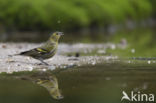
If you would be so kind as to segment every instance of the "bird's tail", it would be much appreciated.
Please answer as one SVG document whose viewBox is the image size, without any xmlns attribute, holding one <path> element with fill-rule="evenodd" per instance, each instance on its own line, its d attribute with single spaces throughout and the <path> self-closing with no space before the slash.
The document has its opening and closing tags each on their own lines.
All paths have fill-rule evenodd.
<svg viewBox="0 0 156 103">
<path fill-rule="evenodd" d="M 28 53 L 30 51 L 26 51 L 22 52 L 18 54 L 15 55 L 24 55 Z"/>
<path fill-rule="evenodd" d="M 19 54 L 15 54 L 11 55 L 8 55 L 8 57 L 11 57 L 21 55 Z"/>
<path fill-rule="evenodd" d="M 29 51 L 25 51 L 17 54 L 9 55 L 7 56 L 11 57 L 21 55 L 27 55 L 25 54 L 29 53 Z"/>
</svg>

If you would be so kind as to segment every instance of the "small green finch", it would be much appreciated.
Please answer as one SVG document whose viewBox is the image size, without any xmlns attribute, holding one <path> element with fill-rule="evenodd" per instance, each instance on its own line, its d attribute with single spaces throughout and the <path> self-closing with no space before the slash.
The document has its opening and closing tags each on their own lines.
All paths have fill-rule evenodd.
<svg viewBox="0 0 156 103">
<path fill-rule="evenodd" d="M 42 61 L 40 62 L 46 65 L 48 65 L 47 63 L 42 60 L 48 59 L 54 56 L 56 53 L 58 47 L 58 43 L 59 39 L 63 34 L 63 32 L 54 32 L 50 37 L 48 41 L 40 47 L 32 49 L 28 51 L 22 52 L 18 54 L 15 55 L 18 55 L 29 56 L 33 58 Z"/>
</svg>

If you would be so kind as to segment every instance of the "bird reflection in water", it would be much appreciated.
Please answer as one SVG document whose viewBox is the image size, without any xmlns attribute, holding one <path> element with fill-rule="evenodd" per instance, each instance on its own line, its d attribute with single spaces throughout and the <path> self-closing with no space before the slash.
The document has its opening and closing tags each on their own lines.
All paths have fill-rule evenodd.
<svg viewBox="0 0 156 103">
<path fill-rule="evenodd" d="M 30 80 L 35 83 L 47 89 L 50 94 L 53 98 L 54 99 L 59 100 L 64 98 L 59 89 L 58 85 L 58 81 L 55 75 L 53 75 L 49 73 L 44 72 L 40 72 L 38 73 L 34 73 L 30 76 L 22 77 L 22 79 L 26 80 Z"/>
</svg>

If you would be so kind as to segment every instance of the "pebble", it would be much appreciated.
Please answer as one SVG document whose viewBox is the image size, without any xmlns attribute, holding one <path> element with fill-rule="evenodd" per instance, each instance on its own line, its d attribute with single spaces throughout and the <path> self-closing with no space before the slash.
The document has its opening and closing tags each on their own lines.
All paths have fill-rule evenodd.
<svg viewBox="0 0 156 103">
<path fill-rule="evenodd" d="M 148 64 L 152 64 L 151 63 L 150 59 L 149 61 L 147 61 Z"/>
<path fill-rule="evenodd" d="M 8 47 L 6 45 L 2 45 L 2 48 L 5 49 Z"/>
<path fill-rule="evenodd" d="M 47 71 L 47 69 L 43 68 L 45 69 L 42 69 L 43 72 Z"/>
<path fill-rule="evenodd" d="M 132 63 L 131 62 L 129 59 L 128 63 Z"/>
<path fill-rule="evenodd" d="M 100 54 L 105 54 L 107 52 L 104 50 L 98 50 L 97 53 Z"/>
<path fill-rule="evenodd" d="M 116 49 L 116 45 L 114 44 L 112 44 L 111 47 L 112 50 L 115 50 Z"/>
<path fill-rule="evenodd" d="M 28 68 L 29 71 L 32 71 L 33 69 L 32 65 L 31 67 L 30 65 Z"/>
<path fill-rule="evenodd" d="M 53 66 L 48 66 L 49 71 L 50 70 L 53 70 L 57 67 Z"/>
<path fill-rule="evenodd" d="M 96 61 L 92 61 L 92 63 L 90 64 L 95 65 L 96 63 Z"/>
</svg>

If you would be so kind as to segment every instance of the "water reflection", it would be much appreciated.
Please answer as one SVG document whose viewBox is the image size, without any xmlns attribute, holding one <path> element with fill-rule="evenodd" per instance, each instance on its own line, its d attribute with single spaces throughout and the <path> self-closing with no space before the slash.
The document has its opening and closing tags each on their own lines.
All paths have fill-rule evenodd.
<svg viewBox="0 0 156 103">
<path fill-rule="evenodd" d="M 20 73 L 23 75 L 17 75 L 19 73 L 15 74 L 16 76 L 14 76 L 14 74 L 11 76 L 17 79 L 30 81 L 47 89 L 47 90 L 53 99 L 59 100 L 64 98 L 63 97 L 63 96 L 60 91 L 57 78 L 56 77 L 56 76 L 51 73 L 40 71 L 34 71 L 31 73 L 26 72 L 23 74 L 24 73 Z"/>
<path fill-rule="evenodd" d="M 127 63 L 126 61 L 122 62 L 105 63 L 93 66 L 91 65 L 84 66 L 64 69 L 62 70 L 58 69 L 53 71 L 41 71 L 21 72 L 5 75 L 1 74 L 0 77 L 0 103 L 57 103 L 111 103 L 121 103 L 121 99 L 123 95 L 122 92 L 125 91 L 129 96 L 132 91 L 136 93 L 145 94 L 156 94 L 156 87 L 155 89 L 156 81 L 156 66 L 151 60 L 151 64 L 148 64 L 147 61 L 142 61 L 130 60 L 131 63 Z M 126 103 L 130 101 L 122 100 Z M 48 89 L 49 93 L 46 91 Z M 61 88 L 62 94 L 60 91 Z M 63 97 L 62 95 L 63 92 Z"/>
<path fill-rule="evenodd" d="M 47 89 L 51 96 L 55 99 L 63 99 L 62 93 L 61 95 L 59 88 L 58 87 L 58 82 L 56 76 L 52 75 L 54 76 L 48 76 L 47 78 L 43 77 L 41 78 L 39 77 L 35 82 L 41 86 L 42 86 Z"/>
</svg>

